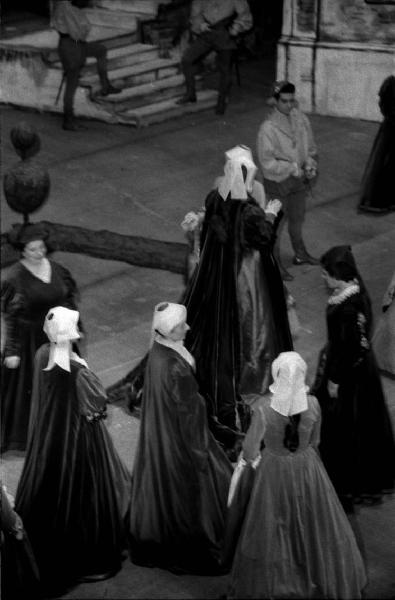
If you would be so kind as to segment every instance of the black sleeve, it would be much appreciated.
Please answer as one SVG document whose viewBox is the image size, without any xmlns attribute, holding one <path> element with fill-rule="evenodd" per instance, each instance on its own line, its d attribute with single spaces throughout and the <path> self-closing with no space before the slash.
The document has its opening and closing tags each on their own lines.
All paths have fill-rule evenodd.
<svg viewBox="0 0 395 600">
<path fill-rule="evenodd" d="M 331 345 L 328 358 L 329 367 L 328 372 L 328 378 L 333 382 L 338 383 L 348 376 L 351 369 L 355 368 L 363 359 L 370 346 L 366 333 L 366 316 L 352 305 L 344 308 L 339 316 L 338 325 L 339 328 L 337 342 L 335 346 Z"/>
<path fill-rule="evenodd" d="M 12 280 L 3 280 L 1 287 L 1 308 L 5 330 L 3 334 L 5 337 L 4 356 L 19 356 L 21 350 L 20 327 L 20 320 L 23 315 L 25 308 L 24 296 L 18 288 L 17 284 Z"/>
<path fill-rule="evenodd" d="M 76 283 L 69 270 L 62 266 L 57 263 L 54 263 L 67 289 L 66 297 L 64 301 L 64 307 L 68 308 L 72 310 L 78 310 L 77 305 L 78 300 L 79 302 L 79 292 Z"/>
<path fill-rule="evenodd" d="M 271 245 L 273 241 L 274 231 L 274 226 L 267 218 L 263 210 L 259 206 L 249 205 L 245 210 L 243 215 L 244 219 L 244 225 L 243 229 L 244 235 L 244 241 L 245 245 L 256 249 L 260 249 Z"/>
</svg>

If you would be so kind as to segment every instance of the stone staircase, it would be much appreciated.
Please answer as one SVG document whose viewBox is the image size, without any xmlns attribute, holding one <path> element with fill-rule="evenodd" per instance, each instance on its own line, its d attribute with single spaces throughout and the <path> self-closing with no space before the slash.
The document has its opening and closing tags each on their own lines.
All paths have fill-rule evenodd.
<svg viewBox="0 0 395 600">
<path fill-rule="evenodd" d="M 130 12 L 130 4 L 117 0 L 96 0 L 96 7 L 85 9 L 92 26 L 89 39 L 104 43 L 108 49 L 108 70 L 110 82 L 123 90 L 120 94 L 101 97 L 95 58 L 89 58 L 81 73 L 74 104 L 76 116 L 93 118 L 112 123 L 121 123 L 138 127 L 214 107 L 217 94 L 215 90 L 203 90 L 201 82 L 197 77 L 197 103 L 178 106 L 175 101 L 185 92 L 184 79 L 180 71 L 180 59 L 176 52 L 172 56 L 155 45 L 139 43 L 139 25 L 141 21 L 152 18 L 153 2 L 147 4 L 144 0 L 133 2 L 134 10 Z M 62 83 L 62 68 L 56 49 L 58 37 L 54 31 L 48 31 L 0 42 L 0 52 L 7 60 L 0 59 L 0 73 L 3 83 L 0 92 L 0 101 L 56 112 L 62 112 L 62 92 L 59 97 L 59 89 Z"/>
</svg>

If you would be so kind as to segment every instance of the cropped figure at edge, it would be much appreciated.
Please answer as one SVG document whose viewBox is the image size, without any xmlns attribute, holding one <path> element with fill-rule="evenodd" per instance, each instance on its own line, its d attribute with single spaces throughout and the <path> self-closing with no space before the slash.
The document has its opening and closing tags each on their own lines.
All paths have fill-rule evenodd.
<svg viewBox="0 0 395 600">
<path fill-rule="evenodd" d="M 372 344 L 380 371 L 385 375 L 395 379 L 395 270 L 392 278 L 382 300 L 382 313 L 372 338 Z"/>
<path fill-rule="evenodd" d="M 46 315 L 44 329 L 51 343 L 42 346 L 36 353 L 30 424 L 26 458 L 17 491 L 15 506 L 23 521 L 37 561 L 43 586 L 48 594 L 59 594 L 70 586 L 81 582 L 98 581 L 111 577 L 121 568 L 122 552 L 126 545 L 131 485 L 130 475 L 119 456 L 103 420 L 106 416 L 106 394 L 98 378 L 72 349 L 72 341 L 78 338 L 78 312 L 62 307 L 53 307 Z"/>
<path fill-rule="evenodd" d="M 186 307 L 182 305 L 164 302 L 155 307 L 152 326 L 152 343 L 147 362 L 143 393 L 140 433 L 134 465 L 130 520 L 131 558 L 133 562 L 146 566 L 165 568 L 178 573 L 184 572 L 207 574 L 217 574 L 220 569 L 221 546 L 223 540 L 226 503 L 232 470 L 231 464 L 208 428 L 205 400 L 199 393 L 194 374 L 196 361 L 184 346 L 183 341 L 188 328 Z"/>
<path fill-rule="evenodd" d="M 321 417 L 319 404 L 305 384 L 306 362 L 295 352 L 283 352 L 272 364 L 273 382 L 267 395 L 255 397 L 252 406 L 253 414 L 251 424 L 243 444 L 243 453 L 233 477 L 229 500 L 231 509 L 246 468 L 255 468 L 254 479 L 235 552 L 228 598 L 311 598 L 358 599 L 367 581 L 363 561 L 352 529 L 318 453 Z"/>
<path fill-rule="evenodd" d="M 220 75 L 216 113 L 221 115 L 225 112 L 231 85 L 232 53 L 236 52 L 238 35 L 249 30 L 252 26 L 252 17 L 247 0 L 193 0 L 191 4 L 191 14 L 190 18 L 192 37 L 191 42 L 183 54 L 181 64 L 185 78 L 186 94 L 178 100 L 178 104 L 196 103 L 195 72 L 195 63 L 210 52 L 215 51 L 217 55 L 217 61 Z"/>
<path fill-rule="evenodd" d="M 358 208 L 360 212 L 365 212 L 379 215 L 395 210 L 395 76 L 391 75 L 385 79 L 379 90 L 379 108 L 384 118 L 376 135 L 363 175 L 361 196 Z"/>
<path fill-rule="evenodd" d="M 312 185 L 317 176 L 318 163 L 317 150 L 310 122 L 307 116 L 296 106 L 295 85 L 287 81 L 278 81 L 274 85 L 271 101 L 274 105 L 272 111 L 260 126 L 257 139 L 257 149 L 260 166 L 263 174 L 265 191 L 269 198 L 277 198 L 281 200 L 285 218 L 279 226 L 277 241 L 275 247 L 275 254 L 284 280 L 293 280 L 292 276 L 283 266 L 280 257 L 280 238 L 285 219 L 288 223 L 288 232 L 294 253 L 293 264 L 298 265 L 307 264 L 318 265 L 319 261 L 307 252 L 303 236 L 303 227 L 306 209 L 306 200 Z"/>
<path fill-rule="evenodd" d="M 46 256 L 50 248 L 47 232 L 39 224 L 29 224 L 9 234 L 9 242 L 22 253 L 19 261 L 12 265 L 2 282 L 2 314 L 4 326 L 4 334 L 3 363 L 1 371 L 1 451 L 16 450 L 25 451 L 30 411 L 34 359 L 36 350 L 48 340 L 43 330 L 45 316 L 50 308 L 57 305 L 75 309 L 78 296 L 77 286 L 69 270 Z"/>
<path fill-rule="evenodd" d="M 321 257 L 324 278 L 331 293 L 326 309 L 327 331 L 327 342 L 321 353 L 314 388 L 314 392 L 320 402 L 322 413 L 322 426 L 320 452 L 325 466 L 345 509 L 352 512 L 355 503 L 364 502 L 371 504 L 381 500 L 384 493 L 393 490 L 395 473 L 395 448 L 392 428 L 374 353 L 371 346 L 371 335 L 372 317 L 370 299 L 357 268 L 350 246 L 338 246 L 332 248 Z"/>
</svg>

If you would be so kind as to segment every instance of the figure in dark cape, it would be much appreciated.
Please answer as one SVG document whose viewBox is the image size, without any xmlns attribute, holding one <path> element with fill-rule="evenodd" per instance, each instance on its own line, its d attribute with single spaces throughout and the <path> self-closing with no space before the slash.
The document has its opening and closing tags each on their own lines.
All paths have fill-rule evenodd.
<svg viewBox="0 0 395 600">
<path fill-rule="evenodd" d="M 395 449 L 392 427 L 373 350 L 371 346 L 371 331 L 372 319 L 370 299 L 356 266 L 350 246 L 338 246 L 327 251 L 321 258 L 324 279 L 332 293 L 329 298 L 326 312 L 328 341 L 321 353 L 314 389 L 322 410 L 322 425 L 320 451 L 325 466 L 345 509 L 351 513 L 355 502 L 375 503 L 380 500 L 385 492 L 393 490 L 395 471 L 394 459 Z"/>
<path fill-rule="evenodd" d="M 363 176 L 361 197 L 358 207 L 358 211 L 376 214 L 384 214 L 395 209 L 395 76 L 391 75 L 384 80 L 379 91 L 379 108 L 384 118 L 376 135 Z"/>
<path fill-rule="evenodd" d="M 223 540 L 226 503 L 232 469 L 231 464 L 208 428 L 205 399 L 199 394 L 194 374 L 195 364 L 193 357 L 182 344 L 187 330 L 185 307 L 179 304 L 161 303 L 155 309 L 153 321 L 153 344 L 148 356 L 143 392 L 140 433 L 134 465 L 130 521 L 131 545 L 131 557 L 133 562 L 146 566 L 156 566 L 178 572 L 213 574 L 220 572 L 221 545 Z"/>
<path fill-rule="evenodd" d="M 84 361 L 72 351 L 71 341 L 79 337 L 77 329 L 79 312 L 56 306 L 48 312 L 44 326 L 51 343 L 40 348 L 36 355 L 30 424 L 26 457 L 16 496 L 16 508 L 22 519 L 33 548 L 45 590 L 49 593 L 59 593 L 78 582 L 103 580 L 113 575 L 121 568 L 122 551 L 126 545 L 131 485 L 130 475 L 118 455 L 103 420 L 106 415 L 106 395 L 101 383 Z"/>
<path fill-rule="evenodd" d="M 264 210 L 250 194 L 257 169 L 248 148 L 239 146 L 226 153 L 225 173 L 218 186 L 206 197 L 204 219 L 202 227 L 200 260 L 183 299 L 188 311 L 191 330 L 187 334 L 186 345 L 196 359 L 198 381 L 203 394 L 209 399 L 219 422 L 233 429 L 245 429 L 243 397 L 259 393 L 265 393 L 271 381 L 270 364 L 280 352 L 292 349 L 292 339 L 289 327 L 284 287 L 278 267 L 272 253 L 278 214 L 282 204 L 276 200 L 269 202 Z"/>
</svg>

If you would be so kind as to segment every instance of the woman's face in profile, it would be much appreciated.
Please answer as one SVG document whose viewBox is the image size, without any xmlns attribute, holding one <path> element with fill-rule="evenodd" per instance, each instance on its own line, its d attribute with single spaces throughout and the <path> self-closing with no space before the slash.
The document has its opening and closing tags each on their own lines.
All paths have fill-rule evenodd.
<svg viewBox="0 0 395 600">
<path fill-rule="evenodd" d="M 43 240 L 32 240 L 25 245 L 22 254 L 23 258 L 31 262 L 40 262 L 46 255 L 47 251 L 46 246 Z"/>
<path fill-rule="evenodd" d="M 333 277 L 324 269 L 323 269 L 321 273 L 322 277 L 323 278 L 328 289 L 332 290 L 338 287 L 339 285 L 339 281 Z"/>
</svg>

